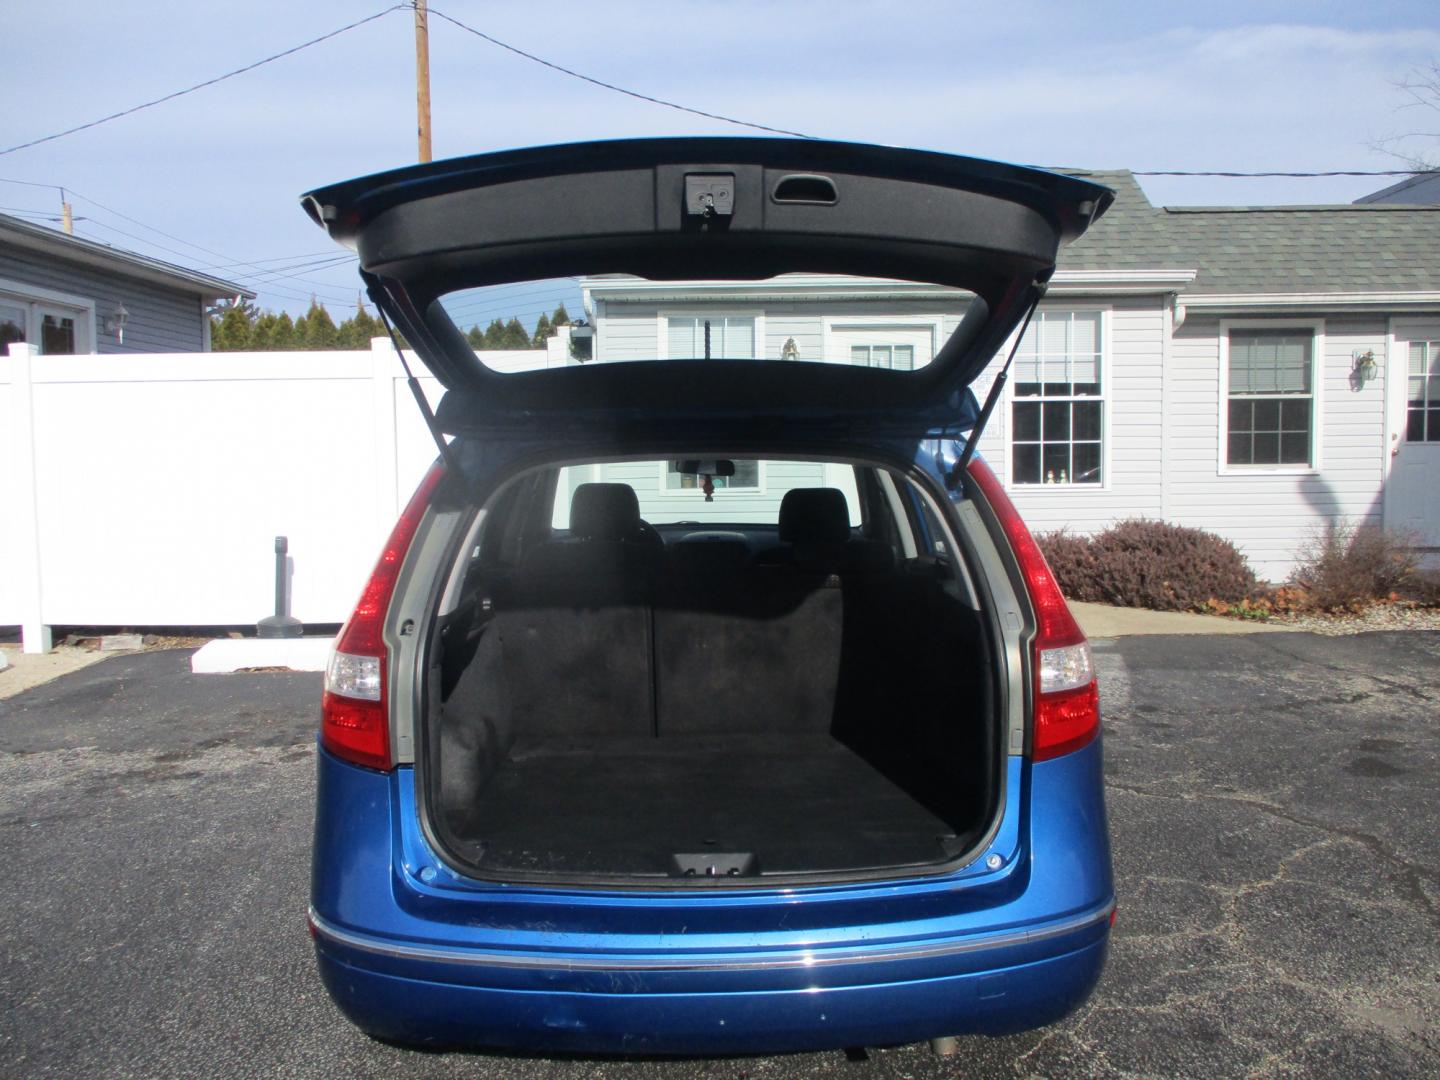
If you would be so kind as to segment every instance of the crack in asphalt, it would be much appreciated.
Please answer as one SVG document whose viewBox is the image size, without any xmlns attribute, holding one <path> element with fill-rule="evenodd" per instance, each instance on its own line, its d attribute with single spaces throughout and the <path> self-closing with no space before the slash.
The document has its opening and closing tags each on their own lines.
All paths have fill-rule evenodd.
<svg viewBox="0 0 1440 1080">
<path fill-rule="evenodd" d="M 1440 911 L 1424 890 L 1421 881 L 1431 881 L 1440 887 L 1440 872 L 1416 864 L 1394 851 L 1380 838 L 1368 833 L 1297 813 L 1253 797 L 1217 793 L 1195 792 L 1172 794 L 1153 791 L 1137 785 L 1128 785 L 1107 779 L 1106 788 L 1141 797 L 1181 801 L 1199 800 L 1225 803 L 1259 811 L 1304 828 L 1308 828 L 1352 841 L 1365 847 L 1371 854 L 1399 870 L 1398 885 L 1415 905 L 1422 909 L 1431 923 L 1440 929 Z"/>
<path fill-rule="evenodd" d="M 1316 659 L 1282 647 L 1274 638 L 1284 635 L 1258 635 L 1259 643 L 1277 653 L 1291 660 L 1352 678 L 1366 678 L 1386 688 L 1400 691 L 1419 701 L 1430 702 L 1433 698 L 1422 690 L 1406 682 L 1380 675 L 1368 670 L 1359 671 L 1342 665 Z"/>
</svg>

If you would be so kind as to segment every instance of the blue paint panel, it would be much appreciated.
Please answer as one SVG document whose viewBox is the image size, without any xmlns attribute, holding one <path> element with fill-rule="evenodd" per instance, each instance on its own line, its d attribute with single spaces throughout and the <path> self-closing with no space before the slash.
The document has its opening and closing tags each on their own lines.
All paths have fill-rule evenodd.
<svg viewBox="0 0 1440 1080">
<path fill-rule="evenodd" d="M 466 963 L 381 954 L 319 937 L 321 972 L 338 1003 L 361 1027 L 393 1038 L 549 1048 L 711 1052 L 895 1042 L 970 1031 L 1017 1030 L 1049 1022 L 1076 1007 L 1098 978 L 1109 928 L 1103 920 L 1062 935 L 1044 937 L 1045 928 L 1109 903 L 1111 883 L 1097 744 L 1036 766 L 1012 757 L 1008 788 L 1016 794 L 993 850 L 1009 856 L 1000 871 L 985 871 L 982 858 L 969 872 L 881 884 L 712 892 L 581 890 L 488 885 L 443 872 L 419 834 L 411 769 L 384 774 L 352 767 L 321 751 L 313 903 L 317 915 L 339 931 L 401 946 L 505 954 L 510 964 Z M 870 960 L 852 953 L 883 954 L 978 941 L 999 934 L 1004 946 L 901 959 Z M 798 955 L 820 956 L 846 951 L 846 962 L 783 967 Z M 626 964 L 671 960 L 678 970 L 626 970 Z"/>
</svg>

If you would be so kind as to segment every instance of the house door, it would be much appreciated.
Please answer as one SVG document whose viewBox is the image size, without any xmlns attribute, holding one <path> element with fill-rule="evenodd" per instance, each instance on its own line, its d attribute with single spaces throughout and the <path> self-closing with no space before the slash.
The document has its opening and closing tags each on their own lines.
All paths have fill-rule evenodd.
<svg viewBox="0 0 1440 1080">
<path fill-rule="evenodd" d="M 1440 551 L 1440 321 L 1396 325 L 1396 351 L 1391 358 L 1391 468 L 1384 499 L 1385 527 L 1418 534 L 1422 546 Z"/>
</svg>

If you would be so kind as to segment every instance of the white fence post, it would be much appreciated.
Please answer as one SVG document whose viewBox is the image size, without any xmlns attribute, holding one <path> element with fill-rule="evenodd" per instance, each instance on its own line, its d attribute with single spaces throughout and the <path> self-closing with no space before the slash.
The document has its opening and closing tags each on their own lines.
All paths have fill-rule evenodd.
<svg viewBox="0 0 1440 1080">
<path fill-rule="evenodd" d="M 43 622 L 42 605 L 41 557 L 40 551 L 32 385 L 32 361 L 39 353 L 35 345 L 13 342 L 7 349 L 12 365 L 11 467 L 14 486 L 12 529 L 16 565 L 12 568 L 19 599 L 23 651 L 27 653 L 46 653 L 52 649 L 51 629 Z"/>
</svg>

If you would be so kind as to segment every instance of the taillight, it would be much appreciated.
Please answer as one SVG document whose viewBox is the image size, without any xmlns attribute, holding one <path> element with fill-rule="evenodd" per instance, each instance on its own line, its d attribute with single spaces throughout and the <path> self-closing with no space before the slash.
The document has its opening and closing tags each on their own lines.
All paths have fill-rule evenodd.
<svg viewBox="0 0 1440 1080">
<path fill-rule="evenodd" d="M 341 630 L 326 671 L 322 704 L 321 743 L 329 752 L 351 763 L 386 771 L 391 765 L 387 679 L 388 651 L 384 638 L 384 621 L 392 599 L 399 572 L 433 492 L 443 476 L 443 467 L 436 463 L 425 476 L 399 518 L 349 620 Z"/>
<path fill-rule="evenodd" d="M 1007 538 L 1019 564 L 1036 619 L 1033 659 L 1035 671 L 1035 711 L 1032 756 L 1036 761 L 1051 758 L 1082 748 L 1097 735 L 1100 722 L 1097 684 L 1089 645 L 1075 620 L 1040 549 L 992 470 L 982 460 L 972 459 L 969 473 L 987 499 Z"/>
</svg>

